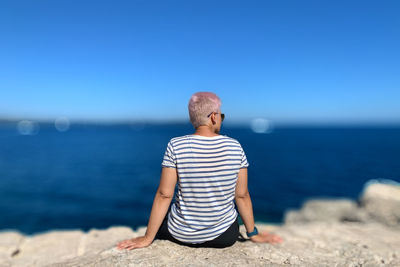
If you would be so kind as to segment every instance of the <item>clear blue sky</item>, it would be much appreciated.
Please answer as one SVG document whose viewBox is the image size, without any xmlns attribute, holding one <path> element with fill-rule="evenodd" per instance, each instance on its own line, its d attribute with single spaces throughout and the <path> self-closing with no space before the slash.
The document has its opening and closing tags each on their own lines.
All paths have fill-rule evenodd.
<svg viewBox="0 0 400 267">
<path fill-rule="evenodd" d="M 196 91 L 212 91 L 221 97 L 223 110 L 227 120 L 238 121 L 261 117 L 277 121 L 400 121 L 400 1 L 320 1 L 266 1 L 150 1 L 88 1 L 80 0 L 16 1 L 0 1 L 0 117 L 31 118 L 53 118 L 64 116 L 74 119 L 113 120 L 128 119 L 188 119 L 187 103 L 190 97 Z"/>
</svg>

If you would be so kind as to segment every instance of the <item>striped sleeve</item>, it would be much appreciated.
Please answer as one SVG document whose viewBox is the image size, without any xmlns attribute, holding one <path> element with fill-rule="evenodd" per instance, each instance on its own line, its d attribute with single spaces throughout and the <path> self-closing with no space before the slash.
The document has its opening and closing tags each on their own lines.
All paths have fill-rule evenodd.
<svg viewBox="0 0 400 267">
<path fill-rule="evenodd" d="M 164 167 L 166 167 L 177 168 L 176 163 L 176 158 L 173 147 L 171 141 L 169 141 L 166 148 L 161 166 Z"/>
<path fill-rule="evenodd" d="M 241 148 L 241 164 L 240 168 L 247 168 L 249 165 L 249 163 L 248 163 L 246 155 L 242 147 Z"/>
</svg>

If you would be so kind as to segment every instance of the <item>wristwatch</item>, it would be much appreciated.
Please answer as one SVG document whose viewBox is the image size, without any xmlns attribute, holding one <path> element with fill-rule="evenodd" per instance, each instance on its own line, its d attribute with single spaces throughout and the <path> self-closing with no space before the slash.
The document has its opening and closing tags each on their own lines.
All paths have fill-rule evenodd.
<svg viewBox="0 0 400 267">
<path fill-rule="evenodd" d="M 249 233 L 246 231 L 247 236 L 250 238 L 250 237 L 258 234 L 258 231 L 256 227 L 254 225 L 254 230 L 250 233 Z"/>
</svg>

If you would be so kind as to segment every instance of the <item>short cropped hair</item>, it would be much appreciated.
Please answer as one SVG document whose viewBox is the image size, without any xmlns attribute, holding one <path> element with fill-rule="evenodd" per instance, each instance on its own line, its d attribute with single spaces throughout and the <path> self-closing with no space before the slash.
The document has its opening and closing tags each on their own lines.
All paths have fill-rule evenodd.
<svg viewBox="0 0 400 267">
<path fill-rule="evenodd" d="M 194 128 L 196 128 L 201 125 L 207 125 L 209 119 L 208 115 L 212 112 L 216 112 L 220 111 L 221 101 L 219 97 L 215 94 L 211 92 L 197 92 L 191 96 L 188 106 L 190 120 Z"/>
</svg>

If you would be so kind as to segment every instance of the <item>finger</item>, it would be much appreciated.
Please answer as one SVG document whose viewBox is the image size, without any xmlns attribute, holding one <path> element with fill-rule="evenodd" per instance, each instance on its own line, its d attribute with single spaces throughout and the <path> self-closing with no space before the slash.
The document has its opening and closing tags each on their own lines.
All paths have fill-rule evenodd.
<svg viewBox="0 0 400 267">
<path fill-rule="evenodd" d="M 131 242 L 129 245 L 128 243 L 125 247 L 125 249 L 127 249 L 133 245 Z"/>
<path fill-rule="evenodd" d="M 121 242 L 117 245 L 122 246 L 128 243 L 125 241 L 123 241 Z"/>
<path fill-rule="evenodd" d="M 122 245 L 121 244 L 121 248 L 126 248 L 132 243 L 126 243 Z"/>
<path fill-rule="evenodd" d="M 126 249 L 127 249 L 132 246 L 134 245 L 134 243 L 130 243 L 126 245 L 125 248 Z"/>
<path fill-rule="evenodd" d="M 126 249 L 131 250 L 137 248 L 137 245 L 132 245 Z"/>
<path fill-rule="evenodd" d="M 274 242 L 275 243 L 281 243 L 283 241 L 279 239 L 275 239 Z"/>
<path fill-rule="evenodd" d="M 277 243 L 277 240 L 276 240 L 272 238 L 268 240 L 270 241 L 268 242 L 273 243 Z"/>
</svg>

